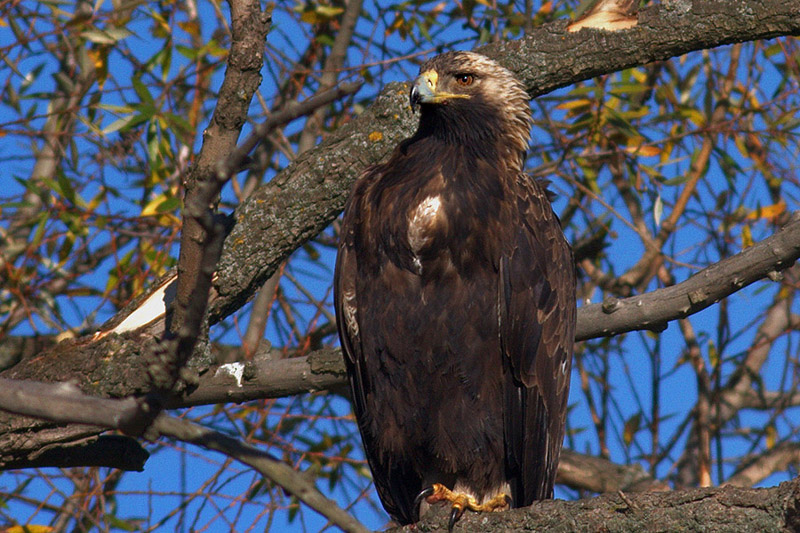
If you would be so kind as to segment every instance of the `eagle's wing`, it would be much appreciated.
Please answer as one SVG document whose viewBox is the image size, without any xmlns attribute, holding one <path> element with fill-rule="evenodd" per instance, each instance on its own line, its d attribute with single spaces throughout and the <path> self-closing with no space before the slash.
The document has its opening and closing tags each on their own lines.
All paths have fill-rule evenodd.
<svg viewBox="0 0 800 533">
<path fill-rule="evenodd" d="M 521 219 L 511 231 L 515 232 L 512 249 L 500 261 L 499 311 L 500 334 L 505 364 L 511 376 L 506 382 L 504 419 L 507 467 L 515 506 L 527 506 L 534 500 L 552 497 L 553 486 L 564 429 L 576 316 L 575 295 L 575 273 L 571 250 L 562 233 L 559 222 L 552 210 L 544 185 L 521 175 L 516 199 Z"/>
<path fill-rule="evenodd" d="M 375 443 L 376 436 L 370 430 L 370 419 L 377 414 L 367 412 L 367 398 L 373 387 L 383 385 L 372 383 L 371 375 L 367 370 L 360 329 L 359 315 L 368 311 L 363 309 L 364 299 L 358 297 L 359 274 L 354 234 L 364 222 L 361 218 L 362 212 L 359 203 L 366 187 L 358 187 L 363 184 L 357 184 L 345 208 L 334 276 L 334 301 L 339 335 L 351 385 L 353 404 L 366 455 L 377 491 L 387 512 L 402 523 L 413 523 L 414 497 L 421 489 L 421 480 L 416 473 L 409 471 L 401 461 L 393 462 L 380 453 Z"/>
</svg>

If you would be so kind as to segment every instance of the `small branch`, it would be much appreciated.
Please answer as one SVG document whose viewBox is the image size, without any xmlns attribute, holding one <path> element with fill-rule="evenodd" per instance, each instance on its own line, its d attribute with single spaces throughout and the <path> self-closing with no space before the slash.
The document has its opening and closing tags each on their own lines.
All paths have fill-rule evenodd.
<svg viewBox="0 0 800 533">
<path fill-rule="evenodd" d="M 576 340 L 584 340 L 597 337 L 611 336 L 630 331 L 644 329 L 659 331 L 665 329 L 668 322 L 694 314 L 775 271 L 790 267 L 800 256 L 800 213 L 795 213 L 789 223 L 773 235 L 733 256 L 705 268 L 682 283 L 638 296 L 621 299 L 611 299 L 601 304 L 590 304 L 579 309 Z"/>
<path fill-rule="evenodd" d="M 785 442 L 774 447 L 758 455 L 754 460 L 744 463 L 735 474 L 726 481 L 726 485 L 745 487 L 750 487 L 763 480 L 774 473 L 786 471 L 787 467 L 792 464 L 800 464 L 800 444 L 792 442 Z"/>
<path fill-rule="evenodd" d="M 276 128 L 351 94 L 357 92 L 364 83 L 344 83 L 320 93 L 302 102 L 291 102 L 282 109 L 272 114 L 266 120 L 255 127 L 253 132 L 217 167 L 218 179 L 226 179 L 233 175 L 242 165 L 248 154 Z"/>
<path fill-rule="evenodd" d="M 738 407 L 742 409 L 771 410 L 778 408 L 784 409 L 790 407 L 795 407 L 800 406 L 800 392 L 794 391 L 785 392 L 769 391 L 756 391 L 751 388 L 748 392 L 740 394 Z M 795 327 L 800 328 L 800 319 L 795 316 L 793 320 Z"/>
<path fill-rule="evenodd" d="M 215 166 L 234 150 L 242 128 L 246 124 L 251 100 L 261 81 L 260 71 L 263 65 L 264 44 L 271 22 L 270 12 L 262 12 L 260 2 L 253 0 L 233 0 L 229 3 L 231 11 L 231 48 L 228 55 L 225 73 L 211 120 L 203 135 L 203 143 L 193 166 L 185 178 L 185 205 L 179 252 L 177 292 L 171 318 L 172 323 L 168 329 L 175 333 L 183 326 L 189 307 L 196 308 L 189 301 L 206 286 L 210 289 L 210 279 L 201 279 L 201 257 L 210 239 L 208 232 L 211 206 L 216 202 L 216 195 L 208 195 L 218 187 L 215 181 Z M 178 356 L 177 367 L 182 364 Z"/>
<path fill-rule="evenodd" d="M 138 435 L 142 433 L 152 420 L 152 409 L 146 400 L 138 400 L 131 397 L 119 400 L 100 398 L 84 394 L 78 387 L 69 382 L 55 383 L 48 383 L 0 378 L 0 410 L 62 423 L 83 424 L 101 427 L 119 429 L 129 434 Z"/>
<path fill-rule="evenodd" d="M 635 491 L 670 490 L 669 486 L 651 477 L 640 464 L 621 465 L 600 457 L 586 455 L 567 449 L 562 449 L 557 474 L 556 483 L 565 485 L 573 489 L 589 491 L 600 494 L 621 491 L 631 492 Z"/>
<path fill-rule="evenodd" d="M 339 27 L 329 53 L 324 63 L 322 75 L 319 81 L 319 90 L 326 90 L 335 85 L 340 71 L 344 65 L 347 55 L 347 50 L 351 43 L 356 24 L 361 13 L 363 0 L 349 0 L 345 5 L 345 10 L 339 20 Z M 310 115 L 300 135 L 297 146 L 297 154 L 303 153 L 315 145 L 318 136 L 322 130 L 324 115 L 324 110 L 319 108 Z"/>
</svg>

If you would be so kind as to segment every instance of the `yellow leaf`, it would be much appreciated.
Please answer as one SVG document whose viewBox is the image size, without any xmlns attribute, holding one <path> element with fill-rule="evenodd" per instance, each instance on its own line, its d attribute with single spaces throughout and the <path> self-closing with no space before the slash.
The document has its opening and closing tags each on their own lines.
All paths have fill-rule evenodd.
<svg viewBox="0 0 800 533">
<path fill-rule="evenodd" d="M 691 121 L 695 126 L 700 127 L 704 127 L 706 123 L 706 118 L 699 110 L 688 108 L 681 111 L 681 114 Z"/>
<path fill-rule="evenodd" d="M 44 525 L 26 525 L 24 526 L 19 525 L 15 526 L 12 526 L 2 531 L 2 533 L 49 533 L 55 530 L 53 527 Z"/>
<path fill-rule="evenodd" d="M 332 18 L 344 12 L 344 8 L 340 7 L 328 6 L 320 5 L 315 8 L 315 11 L 320 15 L 327 18 Z"/>
<path fill-rule="evenodd" d="M 744 225 L 741 232 L 742 244 L 742 249 L 748 248 L 754 244 L 751 231 L 749 226 Z"/>
<path fill-rule="evenodd" d="M 637 431 L 638 431 L 640 423 L 640 415 L 641 414 L 637 413 L 632 416 L 625 422 L 623 436 L 624 441 L 626 446 L 630 446 Z"/>
<path fill-rule="evenodd" d="M 786 204 L 782 199 L 778 202 L 768 206 L 760 207 L 748 214 L 746 218 L 750 220 L 765 219 L 773 219 L 786 211 Z"/>
<path fill-rule="evenodd" d="M 661 151 L 658 147 L 650 145 L 645 146 L 641 145 L 637 146 L 629 146 L 625 148 L 625 151 L 631 154 L 646 157 L 651 157 L 659 155 Z"/>
<path fill-rule="evenodd" d="M 750 104 L 754 111 L 762 109 L 761 108 L 761 106 L 756 94 L 755 91 L 751 91 L 750 90 L 749 95 Z"/>
<path fill-rule="evenodd" d="M 302 21 L 310 24 L 324 23 L 332 19 L 343 12 L 345 8 L 330 6 L 323 6 L 321 5 L 316 7 L 312 10 L 307 10 L 302 13 L 301 18 Z"/>
<path fill-rule="evenodd" d="M 777 432 L 774 425 L 771 424 L 766 427 L 766 441 L 767 449 L 771 449 L 775 446 L 777 438 Z"/>
<path fill-rule="evenodd" d="M 94 66 L 99 89 L 102 89 L 105 82 L 108 76 L 108 46 L 99 46 L 96 48 L 87 50 L 87 52 Z"/>
<path fill-rule="evenodd" d="M 161 206 L 171 199 L 167 195 L 162 193 L 151 200 L 141 211 L 140 216 L 151 216 L 158 215 L 162 214 Z"/>
<path fill-rule="evenodd" d="M 398 12 L 395 17 L 393 21 L 385 31 L 385 35 L 389 35 L 400 28 L 404 23 L 404 19 L 401 13 Z"/>
<path fill-rule="evenodd" d="M 631 69 L 631 72 L 630 70 L 632 76 L 637 82 L 642 84 L 646 82 L 647 78 L 647 73 L 643 70 L 645 69 Z"/>
<path fill-rule="evenodd" d="M 570 110 L 582 107 L 586 107 L 590 106 L 592 102 L 588 99 L 580 99 L 576 100 L 573 100 L 562 103 L 556 106 L 556 109 L 565 110 Z"/>
<path fill-rule="evenodd" d="M 200 37 L 200 30 L 198 22 L 195 20 L 190 21 L 181 21 L 176 24 L 182 29 L 182 30 L 188 34 L 193 37 Z"/>
<path fill-rule="evenodd" d="M 708 340 L 708 350 L 709 360 L 712 368 L 717 368 L 719 363 L 719 354 L 713 341 Z"/>
</svg>

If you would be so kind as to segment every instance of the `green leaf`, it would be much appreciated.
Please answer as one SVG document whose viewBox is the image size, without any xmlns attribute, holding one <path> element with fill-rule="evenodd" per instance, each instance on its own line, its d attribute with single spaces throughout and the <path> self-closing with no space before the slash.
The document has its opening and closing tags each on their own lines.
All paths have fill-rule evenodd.
<svg viewBox="0 0 800 533">
<path fill-rule="evenodd" d="M 140 78 L 138 76 L 133 77 L 132 82 L 133 87 L 137 95 L 142 103 L 153 105 L 155 104 L 154 100 L 148 89 L 142 82 Z"/>
</svg>

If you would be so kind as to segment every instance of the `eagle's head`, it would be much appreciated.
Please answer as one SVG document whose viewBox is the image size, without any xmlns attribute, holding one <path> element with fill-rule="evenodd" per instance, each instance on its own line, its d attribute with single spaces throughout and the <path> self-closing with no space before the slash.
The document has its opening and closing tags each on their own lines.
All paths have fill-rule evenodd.
<svg viewBox="0 0 800 533">
<path fill-rule="evenodd" d="M 419 104 L 421 108 L 420 134 L 432 134 L 440 137 L 449 143 L 471 146 L 502 146 L 505 153 L 523 154 L 527 149 L 530 136 L 531 116 L 528 95 L 523 85 L 512 72 L 485 56 L 473 52 L 451 51 L 431 58 L 421 66 L 420 74 L 415 81 L 410 95 L 412 107 Z"/>
</svg>

